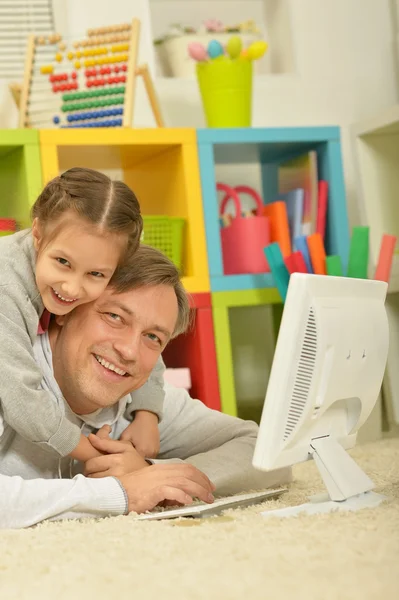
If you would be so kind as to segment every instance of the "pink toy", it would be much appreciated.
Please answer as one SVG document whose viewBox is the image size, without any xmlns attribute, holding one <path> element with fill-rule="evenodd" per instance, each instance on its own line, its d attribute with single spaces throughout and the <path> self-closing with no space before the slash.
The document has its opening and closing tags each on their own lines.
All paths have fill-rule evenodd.
<svg viewBox="0 0 399 600">
<path fill-rule="evenodd" d="M 188 391 L 191 387 L 191 383 L 190 370 L 187 368 L 166 368 L 164 372 L 164 380 L 168 383 L 178 388 L 182 388 Z"/>
<path fill-rule="evenodd" d="M 200 43 L 196 42 L 191 42 L 188 46 L 188 52 L 191 58 L 192 58 L 197 61 L 202 62 L 207 60 L 208 59 L 208 55 L 206 50 L 204 46 Z"/>
<path fill-rule="evenodd" d="M 205 27 L 208 32 L 223 32 L 224 28 L 223 24 L 220 20 L 214 19 L 210 19 L 206 21 L 205 20 L 204 25 Z"/>
<path fill-rule="evenodd" d="M 234 202 L 236 214 L 230 225 L 221 229 L 221 239 L 224 269 L 225 274 L 237 274 L 270 272 L 263 249 L 270 243 L 269 226 L 269 219 L 262 215 L 263 204 L 262 200 L 255 190 L 246 186 L 238 186 L 234 188 L 222 183 L 217 183 L 217 190 L 227 192 L 221 203 L 220 212 L 222 216 L 227 203 L 231 198 Z M 257 206 L 255 215 L 242 217 L 241 212 L 241 205 L 238 193 L 248 193 L 255 201 Z"/>
</svg>

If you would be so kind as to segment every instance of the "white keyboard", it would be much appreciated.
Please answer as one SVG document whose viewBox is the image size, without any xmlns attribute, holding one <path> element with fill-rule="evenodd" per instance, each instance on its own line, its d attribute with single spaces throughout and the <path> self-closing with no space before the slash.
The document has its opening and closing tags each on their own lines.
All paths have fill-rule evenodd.
<svg viewBox="0 0 399 600">
<path fill-rule="evenodd" d="M 211 504 L 203 503 L 177 508 L 165 509 L 160 511 L 144 513 L 136 517 L 136 520 L 154 520 L 169 519 L 183 517 L 194 517 L 198 518 L 218 515 L 227 509 L 233 508 L 244 507 L 263 502 L 264 500 L 277 498 L 282 494 L 287 491 L 287 488 L 279 488 L 265 491 L 237 495 L 223 498 L 216 500 Z"/>
</svg>

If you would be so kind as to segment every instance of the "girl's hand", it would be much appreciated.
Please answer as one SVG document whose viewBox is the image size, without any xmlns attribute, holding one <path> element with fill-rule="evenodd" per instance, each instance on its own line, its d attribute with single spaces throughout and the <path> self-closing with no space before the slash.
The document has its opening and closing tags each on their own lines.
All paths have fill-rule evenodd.
<svg viewBox="0 0 399 600">
<path fill-rule="evenodd" d="M 111 476 L 119 477 L 149 466 L 149 464 L 138 453 L 129 441 L 119 441 L 108 438 L 90 434 L 88 439 L 96 449 L 106 455 L 91 459 L 86 462 L 85 467 L 84 475 L 95 478 Z"/>
<path fill-rule="evenodd" d="M 158 417 L 151 411 L 136 411 L 134 420 L 123 432 L 120 439 L 122 441 L 128 441 L 134 446 L 136 450 L 142 457 L 149 458 L 155 458 L 158 456 L 160 447 L 160 437 L 158 425 Z"/>
</svg>

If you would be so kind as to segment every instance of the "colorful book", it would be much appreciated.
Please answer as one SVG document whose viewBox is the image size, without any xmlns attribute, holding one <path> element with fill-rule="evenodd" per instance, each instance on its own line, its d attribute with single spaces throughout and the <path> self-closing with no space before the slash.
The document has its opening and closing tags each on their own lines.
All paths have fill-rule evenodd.
<svg viewBox="0 0 399 600">
<path fill-rule="evenodd" d="M 350 247 L 347 277 L 358 278 L 368 279 L 369 242 L 369 227 L 361 226 L 353 227 Z"/>
<path fill-rule="evenodd" d="M 384 281 L 389 283 L 393 259 L 396 244 L 397 240 L 396 236 L 384 234 L 382 239 L 381 244 L 378 262 L 375 274 L 373 279 Z"/>
<path fill-rule="evenodd" d="M 327 275 L 326 266 L 326 255 L 323 240 L 319 233 L 315 233 L 307 237 L 307 243 L 309 251 L 311 261 L 314 273 L 320 275 Z"/>
<path fill-rule="evenodd" d="M 272 243 L 264 248 L 264 252 L 276 285 L 276 287 L 284 303 L 286 297 L 289 283 L 289 273 L 286 267 L 280 247 L 278 243 Z"/>
<path fill-rule="evenodd" d="M 307 241 L 307 236 L 300 236 L 294 239 L 294 244 L 295 250 L 299 251 L 302 255 L 306 265 L 307 273 L 313 273 L 313 268 L 311 262 Z"/>
<path fill-rule="evenodd" d="M 304 198 L 305 194 L 303 188 L 298 188 L 281 195 L 280 193 L 279 198 L 285 201 L 287 207 L 287 211 L 291 240 L 291 245 L 293 246 L 295 237 L 302 235 L 302 227 L 304 203 Z"/>
<path fill-rule="evenodd" d="M 279 194 L 285 194 L 295 189 L 302 188 L 304 191 L 304 203 L 301 235 L 309 235 L 316 232 L 317 211 L 318 197 L 318 185 L 317 154 L 315 150 L 280 164 L 278 178 Z"/>
<path fill-rule="evenodd" d="M 270 240 L 272 243 L 277 242 L 279 245 L 282 253 L 284 257 L 288 256 L 291 252 L 291 245 L 290 232 L 288 220 L 287 207 L 285 201 L 279 201 L 273 202 L 263 206 L 263 215 L 269 218 L 270 234 Z"/>
<path fill-rule="evenodd" d="M 296 272 L 296 262 L 295 258 L 294 253 L 284 258 L 284 262 L 287 269 L 290 275 Z"/>
<path fill-rule="evenodd" d="M 332 255 L 326 257 L 326 265 L 327 275 L 334 276 L 343 276 L 342 264 L 341 259 L 339 255 Z"/>
<path fill-rule="evenodd" d="M 316 232 L 322 236 L 323 241 L 325 240 L 326 224 L 327 215 L 328 193 L 328 182 L 321 179 L 318 183 L 318 200 L 317 211 Z"/>
<path fill-rule="evenodd" d="M 296 272 L 301 273 L 307 273 L 306 264 L 302 253 L 299 251 L 294 252 L 284 259 L 285 264 L 289 273 L 291 274 Z"/>
</svg>

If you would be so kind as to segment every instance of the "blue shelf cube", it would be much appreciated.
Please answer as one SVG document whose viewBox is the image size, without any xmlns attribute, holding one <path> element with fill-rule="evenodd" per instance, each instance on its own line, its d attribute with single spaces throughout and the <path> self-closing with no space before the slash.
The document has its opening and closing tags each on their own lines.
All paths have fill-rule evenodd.
<svg viewBox="0 0 399 600">
<path fill-rule="evenodd" d="M 197 130 L 197 136 L 207 244 L 211 291 L 229 291 L 276 287 L 271 273 L 230 275 L 224 275 L 219 222 L 219 209 L 216 188 L 215 165 L 258 163 L 261 169 L 262 179 L 262 196 L 266 203 L 278 197 L 278 170 L 281 163 L 312 150 L 317 151 L 318 177 L 327 181 L 329 186 L 326 240 L 326 248 L 327 254 L 340 256 L 345 271 L 347 266 L 349 250 L 349 231 L 340 142 L 340 132 L 338 127 L 289 127 L 285 128 L 243 128 L 203 129 Z"/>
</svg>

